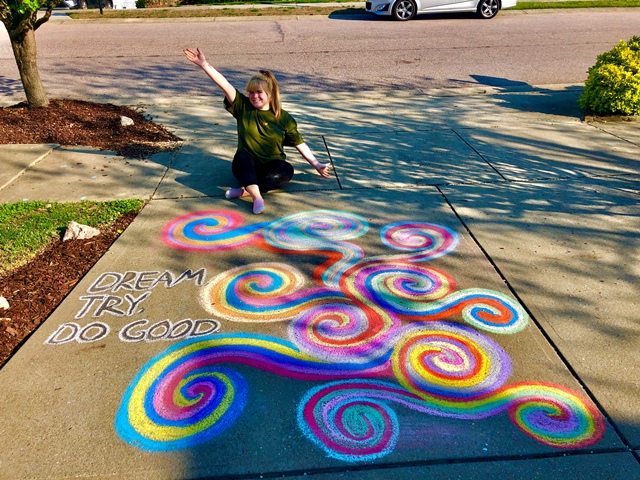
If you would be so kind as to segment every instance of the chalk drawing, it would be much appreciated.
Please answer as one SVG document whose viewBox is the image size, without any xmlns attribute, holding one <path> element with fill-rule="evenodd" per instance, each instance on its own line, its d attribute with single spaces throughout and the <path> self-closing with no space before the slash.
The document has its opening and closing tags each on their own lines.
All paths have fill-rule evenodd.
<svg viewBox="0 0 640 480">
<path fill-rule="evenodd" d="M 233 370 L 224 367 L 208 368 L 200 358 L 195 358 L 167 372 L 162 371 L 163 365 L 155 366 L 159 371 L 153 372 L 151 380 L 144 370 L 136 377 L 129 388 L 125 393 L 123 402 L 116 416 L 116 431 L 128 442 L 144 450 L 157 451 L 167 451 L 187 448 L 209 440 L 228 429 L 236 420 L 242 411 L 246 402 L 248 387 L 244 378 Z M 141 403 L 138 391 L 142 388 L 149 388 L 148 381 L 153 385 L 159 384 L 152 398 L 143 398 Z M 160 360 L 162 364 L 172 365 L 175 361 L 173 357 L 168 356 Z M 143 400 L 149 400 L 150 404 L 145 404 Z"/>
<path fill-rule="evenodd" d="M 243 227 L 244 218 L 238 213 L 227 211 L 200 211 L 181 216 L 168 223 L 163 230 L 162 238 L 165 243 L 174 248 L 191 251 L 207 251 L 233 249 L 254 242 L 265 224 L 259 223 Z"/>
<path fill-rule="evenodd" d="M 212 279 L 204 288 L 201 295 L 201 303 L 208 312 L 225 319 L 242 322 L 262 322 L 290 320 L 311 306 L 321 303 L 347 301 L 339 290 L 321 287 L 303 289 L 305 282 L 303 275 L 296 269 L 284 263 L 256 263 L 229 270 Z"/>
<path fill-rule="evenodd" d="M 579 447 L 591 445 L 601 438 L 605 423 L 597 410 L 586 400 L 559 385 L 523 382 L 505 386 L 511 367 L 507 354 L 494 341 L 468 327 L 445 322 L 429 322 L 405 326 L 398 341 L 388 341 L 386 354 L 363 363 L 339 362 L 329 363 L 300 351 L 293 343 L 277 338 L 252 334 L 218 335 L 199 340 L 188 340 L 175 345 L 149 362 L 134 379 L 124 397 L 116 417 L 116 430 L 123 439 L 145 450 L 164 451 L 185 448 L 213 438 L 228 428 L 240 415 L 246 403 L 245 384 L 239 374 L 229 377 L 231 370 L 219 364 L 237 363 L 298 380 L 339 381 L 313 388 L 301 401 L 297 417 L 301 432 L 333 457 L 346 461 L 365 461 L 390 453 L 400 430 L 390 404 L 427 414 L 462 419 L 481 419 L 507 411 L 511 420 L 519 429 L 539 442 L 556 447 Z M 235 400 L 235 385 L 243 385 L 242 396 Z M 223 379 L 225 388 L 214 387 L 211 383 Z"/>
<path fill-rule="evenodd" d="M 244 227 L 241 215 L 223 211 L 197 212 L 171 221 L 163 231 L 163 242 L 174 248 L 196 251 L 211 251 L 252 246 L 268 250 L 324 257 L 309 276 L 315 283 L 308 287 L 305 275 L 286 263 L 268 262 L 244 265 L 218 274 L 202 288 L 200 303 L 215 318 L 236 322 L 288 322 L 288 339 L 245 333 L 213 335 L 185 340 L 172 346 L 148 362 L 133 379 L 122 400 L 114 424 L 122 439 L 146 451 L 165 451 L 186 448 L 208 441 L 234 425 L 247 403 L 247 382 L 230 367 L 234 364 L 247 366 L 287 378 L 322 383 L 311 388 L 299 402 L 296 418 L 301 433 L 328 456 L 347 462 L 370 461 L 392 453 L 403 430 L 396 409 L 464 420 L 485 418 L 505 412 L 518 429 L 540 443 L 558 448 L 586 447 L 600 441 L 606 425 L 598 409 L 587 399 L 563 386 L 533 381 L 507 383 L 513 369 L 508 354 L 487 334 L 514 334 L 527 326 L 528 314 L 515 300 L 497 291 L 477 288 L 457 290 L 454 279 L 447 273 L 424 263 L 452 252 L 458 244 L 458 235 L 447 227 L 421 222 L 396 222 L 380 229 L 380 240 L 392 253 L 369 258 L 353 241 L 369 231 L 367 220 L 352 213 L 316 210 Z"/>
<path fill-rule="evenodd" d="M 386 225 L 381 229 L 380 236 L 383 243 L 392 248 L 416 254 L 408 258 L 409 261 L 418 262 L 437 258 L 447 254 L 454 250 L 458 243 L 458 236 L 454 231 L 446 227 L 434 224 L 421 222 L 399 222 Z"/>
<path fill-rule="evenodd" d="M 350 378 L 355 376 L 374 377 L 382 375 L 389 370 L 388 359 L 377 359 L 364 364 L 351 364 L 347 362 L 336 364 L 329 364 L 299 351 L 292 343 L 281 339 L 251 334 L 219 334 L 200 340 L 186 340 L 171 347 L 147 363 L 134 379 L 125 394 L 116 417 L 116 430 L 123 439 L 145 450 L 162 451 L 184 448 L 200 443 L 217 435 L 228 428 L 238 417 L 244 407 L 246 396 L 245 382 L 239 374 L 230 375 L 230 370 L 222 367 L 218 363 L 235 363 L 247 365 L 279 375 L 300 380 L 332 380 Z M 211 377 L 216 381 L 225 380 L 225 389 L 213 384 Z M 237 386 L 242 386 L 242 395 L 236 398 Z"/>
<path fill-rule="evenodd" d="M 298 409 L 298 422 L 304 435 L 326 452 L 327 456 L 350 462 L 369 461 L 386 455 L 392 451 L 400 433 L 397 419 L 391 404 L 426 414 L 463 419 L 477 419 L 489 417 L 506 410 L 513 423 L 523 432 L 539 442 L 558 448 L 568 447 L 575 448 L 590 446 L 600 440 L 604 427 L 604 420 L 593 405 L 560 385 L 533 383 L 520 383 L 511 385 L 485 398 L 448 399 L 437 397 L 426 399 L 411 393 L 391 382 L 368 380 L 348 380 L 323 385 L 313 388 L 305 395 Z"/>
<path fill-rule="evenodd" d="M 357 261 L 364 257 L 364 251 L 357 245 L 347 241 L 360 237 L 368 231 L 368 224 L 364 218 L 351 213 L 322 210 L 299 213 L 273 222 L 265 227 L 263 235 L 266 242 L 270 245 L 283 251 L 298 253 L 314 253 L 327 255 L 328 260 L 314 271 L 314 277 L 320 279 L 326 286 L 335 287 L 342 273 Z"/>
</svg>

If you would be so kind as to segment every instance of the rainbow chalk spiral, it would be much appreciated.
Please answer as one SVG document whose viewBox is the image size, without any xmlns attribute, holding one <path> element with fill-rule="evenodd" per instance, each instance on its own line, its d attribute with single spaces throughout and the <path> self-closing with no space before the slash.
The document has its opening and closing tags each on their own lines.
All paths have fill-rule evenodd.
<svg viewBox="0 0 640 480">
<path fill-rule="evenodd" d="M 164 228 L 162 234 L 163 241 L 172 248 L 193 251 L 200 251 L 223 250 L 237 248 L 253 242 L 259 237 L 261 231 L 265 224 L 260 223 L 242 227 L 244 219 L 240 214 L 229 211 L 198 211 L 178 217 L 167 224 Z"/>
<path fill-rule="evenodd" d="M 129 443 L 142 449 L 152 451 L 166 451 L 191 447 L 215 437 L 230 427 L 241 414 L 247 399 L 247 387 L 243 377 L 221 364 L 235 363 L 249 366 L 288 378 L 321 381 L 358 377 L 372 378 L 389 375 L 388 357 L 373 359 L 365 363 L 328 363 L 314 358 L 300 351 L 290 342 L 275 338 L 248 334 L 213 335 L 205 339 L 191 339 L 178 343 L 149 361 L 134 378 L 124 394 L 116 416 L 115 428 L 120 437 Z"/>
<path fill-rule="evenodd" d="M 509 297 L 499 292 L 486 289 L 474 288 L 476 289 L 465 289 L 450 293 L 446 297 L 427 304 L 420 304 L 418 309 L 415 305 L 396 310 L 396 314 L 407 320 L 439 320 L 453 317 L 457 315 L 461 316 L 465 322 L 479 329 L 495 333 L 510 334 L 517 332 L 525 328 L 528 323 L 529 316 L 521 305 Z"/>
<path fill-rule="evenodd" d="M 374 304 L 383 309 L 394 314 L 410 312 L 423 312 L 430 304 L 452 292 L 455 288 L 455 282 L 449 275 L 437 269 L 401 261 L 374 260 L 360 262 L 345 273 L 340 280 L 340 288 L 348 295 L 363 304 Z"/>
<path fill-rule="evenodd" d="M 302 400 L 298 409 L 298 425 L 305 436 L 332 457 L 346 462 L 369 461 L 385 456 L 393 450 L 397 442 L 399 434 L 399 422 L 396 414 L 389 404 L 392 387 L 384 382 L 360 382 L 356 380 L 334 383 L 317 387 L 309 391 Z"/>
<path fill-rule="evenodd" d="M 468 327 L 446 322 L 414 323 L 405 327 L 395 343 L 392 358 L 392 363 L 394 374 L 399 383 L 409 391 L 423 398 L 431 398 L 435 396 L 458 398 L 482 395 L 492 392 L 500 388 L 511 374 L 511 363 L 506 353 L 496 342 Z"/>
<path fill-rule="evenodd" d="M 368 224 L 364 218 L 351 213 L 325 210 L 316 210 L 293 215 L 271 223 L 265 229 L 263 233 L 265 241 L 273 247 L 287 251 L 302 253 L 324 253 L 329 255 L 329 260 L 318 269 L 317 274 L 325 285 L 335 288 L 342 273 L 357 261 L 364 257 L 364 253 L 360 247 L 353 243 L 346 241 L 360 237 L 368 231 Z"/>
<path fill-rule="evenodd" d="M 368 461 L 388 454 L 393 448 L 399 435 L 400 424 L 390 405 L 394 404 L 422 413 L 460 419 L 481 419 L 507 410 L 512 421 L 523 432 L 538 442 L 557 448 L 578 448 L 593 445 L 601 439 L 605 428 L 604 419 L 593 405 L 563 387 L 549 384 L 522 383 L 503 388 L 489 395 L 456 399 L 445 399 L 437 397 L 421 397 L 391 383 L 379 380 L 345 380 L 328 383 L 310 390 L 299 405 L 297 418 L 299 427 L 305 436 L 325 451 L 328 456 L 348 462 Z"/>
<path fill-rule="evenodd" d="M 452 230 L 443 226 L 429 223 L 417 222 L 398 222 L 387 225 L 381 229 L 380 234 L 381 239 L 384 244 L 394 249 L 412 253 L 410 256 L 403 256 L 397 257 L 414 262 L 420 262 L 440 257 L 449 253 L 455 249 L 458 243 L 458 235 Z M 393 256 L 388 258 L 395 258 L 398 256 Z"/>
<path fill-rule="evenodd" d="M 286 321 L 315 306 L 327 303 L 345 303 L 349 301 L 338 291 L 321 287 L 303 289 L 305 281 L 300 272 L 287 264 L 274 263 L 255 263 L 231 269 L 217 276 L 206 285 L 201 294 L 201 304 L 210 314 L 229 320 L 241 322 L 277 322 Z"/>
<path fill-rule="evenodd" d="M 363 305 L 373 305 L 404 320 L 439 320 L 459 315 L 468 323 L 477 328 L 495 333 L 511 334 L 521 330 L 527 326 L 529 316 L 521 305 L 502 293 L 486 289 L 467 289 L 455 291 L 455 282 L 449 275 L 435 268 L 412 264 L 405 261 L 377 260 L 360 261 L 340 278 L 340 289 L 356 302 Z"/>
<path fill-rule="evenodd" d="M 219 366 L 209 366 L 203 359 L 196 356 L 181 358 L 171 354 L 164 356 L 148 368 L 141 371 L 124 394 L 122 402 L 116 415 L 115 428 L 120 437 L 131 444 L 148 451 L 168 451 L 186 448 L 207 441 L 228 429 L 239 417 L 246 403 L 248 387 L 243 377 L 232 370 Z"/>
<path fill-rule="evenodd" d="M 508 410 L 511 421 L 524 433 L 541 443 L 558 448 L 581 448 L 590 446 L 598 442 L 602 438 L 605 428 L 604 418 L 593 404 L 564 387 L 548 383 L 531 384 L 525 382 L 511 385 L 502 394 L 508 398 Z"/>
<path fill-rule="evenodd" d="M 390 349 L 389 344 L 395 339 L 400 327 L 400 321 L 396 318 L 379 309 L 374 309 L 355 304 L 341 304 L 329 303 L 310 308 L 298 316 L 290 323 L 288 331 L 290 339 L 303 351 L 317 358 L 331 362 L 348 361 L 358 363 L 364 363 L 376 358 L 388 355 Z"/>
</svg>

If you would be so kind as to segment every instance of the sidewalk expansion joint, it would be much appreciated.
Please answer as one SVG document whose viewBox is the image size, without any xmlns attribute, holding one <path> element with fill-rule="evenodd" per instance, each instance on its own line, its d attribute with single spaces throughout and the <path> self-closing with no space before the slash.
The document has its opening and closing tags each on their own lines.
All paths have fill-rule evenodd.
<svg viewBox="0 0 640 480">
<path fill-rule="evenodd" d="M 438 190 L 449 207 L 468 234 L 479 249 L 492 266 L 511 293 L 522 306 L 549 345 L 554 351 L 564 366 L 578 383 L 595 405 L 601 412 L 624 446 L 623 451 L 629 453 L 635 453 L 629 441 L 613 420 L 611 416 L 599 401 L 567 359 L 562 352 L 536 318 L 512 285 L 489 254 L 482 245 L 441 189 L 438 186 Z"/>
<path fill-rule="evenodd" d="M 155 197 L 155 196 L 150 199 L 155 202 L 159 201 L 163 201 L 203 199 L 216 199 L 231 200 L 224 197 L 224 192 L 222 192 L 218 195 L 208 195 L 204 194 L 200 195 L 193 194 L 191 195 L 169 196 Z M 337 192 L 338 190 L 331 188 L 314 188 L 305 190 L 304 192 Z M 286 191 L 282 190 L 280 191 L 271 191 L 267 194 L 272 195 L 277 195 L 281 193 L 287 193 L 292 194 L 301 193 L 298 191 Z M 239 199 L 232 199 L 237 200 Z"/>
<path fill-rule="evenodd" d="M 7 187 L 32 168 L 36 166 L 42 160 L 47 157 L 55 150 L 60 149 L 60 145 L 55 145 L 51 144 L 53 145 L 48 151 L 37 158 L 33 161 L 25 168 L 10 179 L 2 185 L 0 185 L 0 191 Z"/>
<path fill-rule="evenodd" d="M 634 146 L 639 147 L 640 147 L 640 143 L 637 143 L 619 135 L 617 135 L 593 123 L 587 122 L 586 123 L 586 124 L 602 132 L 612 136 L 617 139 L 622 140 Z"/>
<path fill-rule="evenodd" d="M 497 174 L 506 181 L 508 179 L 496 168 L 479 152 L 469 143 L 454 129 L 452 129 L 453 133 L 462 141 L 474 152 L 488 165 L 493 169 L 496 174 Z"/>
<path fill-rule="evenodd" d="M 326 151 L 328 156 L 337 182 L 340 190 L 344 189 L 340 180 L 337 169 L 335 168 L 335 164 L 328 146 L 325 135 L 321 135 L 325 148 Z"/>
<path fill-rule="evenodd" d="M 148 201 L 152 200 L 155 196 L 157 192 L 169 171 L 172 167 L 175 159 L 182 148 L 182 146 L 179 148 L 173 151 L 171 158 L 166 167 L 164 172 L 159 180 L 156 185 L 153 191 L 147 200 Z"/>
</svg>

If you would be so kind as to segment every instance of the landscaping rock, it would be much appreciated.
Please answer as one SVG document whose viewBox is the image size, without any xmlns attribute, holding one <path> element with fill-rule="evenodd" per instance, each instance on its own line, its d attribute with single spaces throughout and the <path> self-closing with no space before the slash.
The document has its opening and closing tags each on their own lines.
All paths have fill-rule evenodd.
<svg viewBox="0 0 640 480">
<path fill-rule="evenodd" d="M 92 238 L 100 234 L 100 230 L 86 225 L 83 225 L 73 221 L 71 221 L 68 226 L 63 237 L 63 241 L 81 239 L 87 239 Z"/>
</svg>

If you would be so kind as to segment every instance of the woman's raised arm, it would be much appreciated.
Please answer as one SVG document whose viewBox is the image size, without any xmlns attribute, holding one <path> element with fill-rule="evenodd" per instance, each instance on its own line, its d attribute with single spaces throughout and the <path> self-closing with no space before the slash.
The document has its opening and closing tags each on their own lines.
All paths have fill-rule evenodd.
<svg viewBox="0 0 640 480">
<path fill-rule="evenodd" d="M 188 49 L 183 50 L 183 52 L 187 58 L 193 63 L 201 67 L 211 79 L 223 92 L 225 96 L 230 103 L 234 102 L 236 94 L 236 89 L 228 81 L 224 76 L 208 63 L 202 51 L 198 47 L 195 51 Z"/>
</svg>

